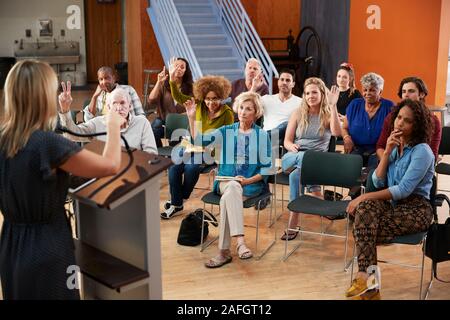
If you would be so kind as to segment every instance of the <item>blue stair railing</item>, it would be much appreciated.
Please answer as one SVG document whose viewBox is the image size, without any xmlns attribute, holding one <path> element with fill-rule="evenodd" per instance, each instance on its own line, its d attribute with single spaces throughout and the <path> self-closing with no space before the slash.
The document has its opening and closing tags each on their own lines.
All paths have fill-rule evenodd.
<svg viewBox="0 0 450 320">
<path fill-rule="evenodd" d="M 194 80 L 200 78 L 203 74 L 186 33 L 175 5 L 172 0 L 151 0 L 150 3 L 151 7 L 154 11 L 154 15 L 150 10 L 150 17 L 157 20 L 157 30 L 154 31 L 164 59 L 167 65 L 170 57 L 183 57 L 189 61 Z M 155 28 L 155 23 L 152 24 Z"/>
<path fill-rule="evenodd" d="M 209 0 L 212 5 L 232 44 L 235 48 L 242 66 L 245 66 L 246 61 L 250 58 L 257 58 L 261 63 L 262 69 L 264 76 L 269 88 L 269 92 L 272 93 L 273 77 L 277 78 L 279 75 L 268 53 L 254 27 L 240 0 Z M 150 6 L 147 11 L 148 11 L 163 58 L 167 63 L 170 57 L 177 56 L 186 58 L 190 64 L 194 79 L 200 78 L 203 74 L 194 51 L 181 20 L 175 4 L 173 0 L 149 0 Z"/>
<path fill-rule="evenodd" d="M 238 51 L 242 60 L 244 63 L 250 58 L 257 58 L 261 63 L 264 76 L 268 84 L 270 93 L 272 92 L 273 78 L 278 78 L 279 75 L 268 53 L 254 27 L 240 0 L 213 0 L 217 5 L 217 10 L 221 20 Z"/>
</svg>

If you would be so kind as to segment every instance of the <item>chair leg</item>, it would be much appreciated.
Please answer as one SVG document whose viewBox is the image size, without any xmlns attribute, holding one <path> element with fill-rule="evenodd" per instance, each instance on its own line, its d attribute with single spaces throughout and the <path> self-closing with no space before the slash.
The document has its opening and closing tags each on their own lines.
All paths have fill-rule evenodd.
<svg viewBox="0 0 450 320">
<path fill-rule="evenodd" d="M 219 236 L 217 236 L 210 240 L 206 242 L 203 241 L 204 231 L 205 214 L 203 213 L 206 211 L 206 207 L 205 202 L 203 205 L 202 220 L 201 240 L 201 247 L 200 252 L 202 252 L 210 245 L 217 240 L 218 240 Z M 211 209 L 210 213 L 213 214 L 213 207 L 211 204 Z"/>
<path fill-rule="evenodd" d="M 350 224 L 349 217 L 347 214 L 346 221 L 346 234 L 345 239 L 344 258 L 344 271 L 347 272 L 349 267 L 353 260 L 353 256 L 355 252 L 353 250 L 353 254 L 351 260 L 347 262 L 348 248 L 348 243 Z"/>
<path fill-rule="evenodd" d="M 258 254 L 258 250 L 259 232 L 259 228 L 260 204 L 262 200 L 260 200 L 257 205 L 257 213 L 256 232 L 256 237 L 255 250 L 256 254 L 255 259 L 258 260 L 262 258 L 269 250 L 275 243 L 275 238 L 269 244 L 261 253 L 262 254 Z M 270 213 L 272 210 L 273 202 L 272 201 L 271 206 Z M 275 236 L 276 238 L 276 230 L 275 232 Z"/>
<path fill-rule="evenodd" d="M 354 266 L 355 261 L 357 258 L 355 254 L 356 250 L 356 243 L 354 243 L 353 249 L 353 253 L 350 265 L 350 271 L 351 269 L 350 278 L 350 287 L 351 285 L 353 280 Z"/>
<path fill-rule="evenodd" d="M 285 241 L 285 250 L 284 255 L 282 259 L 282 261 L 286 261 L 289 257 L 292 254 L 300 247 L 302 238 L 301 239 L 302 233 L 300 230 L 296 230 L 299 232 L 300 240 L 298 244 L 294 246 L 294 247 L 291 251 L 287 252 L 288 244 L 289 241 L 287 236 Z M 286 232 L 287 235 L 289 234 L 289 231 L 296 231 L 294 229 L 290 229 L 289 227 L 291 223 L 292 218 L 290 217 L 292 216 L 290 213 L 289 218 L 287 223 Z M 302 217 L 300 213 L 293 213 L 295 214 L 299 214 L 301 219 Z"/>
<path fill-rule="evenodd" d="M 432 260 L 431 263 L 431 270 L 430 281 L 427 287 L 423 296 L 422 295 L 423 282 L 424 272 L 424 266 L 425 252 L 427 237 L 425 236 L 423 244 L 422 253 L 422 260 L 421 279 L 420 288 L 419 299 L 422 300 L 427 300 L 429 293 L 430 290 L 432 286 L 435 275 L 434 272 L 434 266 Z"/>
<path fill-rule="evenodd" d="M 425 247 L 424 246 L 422 250 L 422 254 L 421 269 L 420 267 L 421 274 L 419 288 L 419 300 L 422 300 L 422 288 L 423 284 L 424 268 L 425 251 Z"/>
</svg>

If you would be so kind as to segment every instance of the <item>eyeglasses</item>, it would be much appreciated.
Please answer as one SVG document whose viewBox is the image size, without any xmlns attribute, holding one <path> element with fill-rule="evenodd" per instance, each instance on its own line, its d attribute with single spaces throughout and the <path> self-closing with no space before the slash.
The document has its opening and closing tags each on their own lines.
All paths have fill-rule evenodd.
<svg viewBox="0 0 450 320">
<path fill-rule="evenodd" d="M 206 98 L 204 99 L 205 103 L 212 103 L 210 102 L 215 103 L 219 102 L 222 100 L 219 98 Z"/>
</svg>

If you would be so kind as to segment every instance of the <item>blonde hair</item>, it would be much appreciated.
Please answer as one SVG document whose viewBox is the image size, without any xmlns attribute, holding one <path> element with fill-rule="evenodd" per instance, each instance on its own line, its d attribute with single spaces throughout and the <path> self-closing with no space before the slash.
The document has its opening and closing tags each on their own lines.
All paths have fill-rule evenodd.
<svg viewBox="0 0 450 320">
<path fill-rule="evenodd" d="M 54 130 L 57 118 L 57 104 L 56 99 L 58 83 L 56 74 L 52 68 L 47 63 L 33 60 L 24 60 L 15 64 L 8 74 L 5 84 L 4 91 L 4 107 L 1 111 L 0 130 L 0 147 L 7 157 L 11 158 L 17 154 L 19 150 L 25 146 L 33 132 L 37 130 Z"/>
<path fill-rule="evenodd" d="M 243 103 L 247 101 L 251 101 L 253 103 L 255 110 L 255 119 L 259 119 L 263 114 L 263 109 L 260 95 L 254 92 L 247 91 L 242 93 L 236 97 L 233 106 L 233 110 L 236 114 L 237 113 L 239 108 Z"/>
<path fill-rule="evenodd" d="M 328 94 L 328 90 L 324 82 L 320 78 L 312 77 L 307 79 L 304 83 L 304 91 L 308 85 L 316 85 L 321 93 L 322 98 L 320 104 L 319 116 L 320 124 L 320 135 L 323 136 L 330 122 L 331 115 L 331 111 L 330 107 L 328 103 L 328 99 L 327 94 Z M 297 124 L 299 126 L 302 133 L 305 133 L 309 125 L 309 115 L 310 107 L 306 101 L 305 92 L 304 92 L 299 110 L 299 116 Z"/>
</svg>

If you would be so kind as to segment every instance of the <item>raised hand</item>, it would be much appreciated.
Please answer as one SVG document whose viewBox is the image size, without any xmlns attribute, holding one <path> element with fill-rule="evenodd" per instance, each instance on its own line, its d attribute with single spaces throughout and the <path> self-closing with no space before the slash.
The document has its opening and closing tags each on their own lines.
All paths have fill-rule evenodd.
<svg viewBox="0 0 450 320">
<path fill-rule="evenodd" d="M 250 90 L 251 91 L 256 92 L 264 83 L 264 78 L 261 70 L 253 79 L 252 82 L 252 86 Z"/>
<path fill-rule="evenodd" d="M 58 97 L 58 99 L 60 107 L 62 113 L 65 113 L 70 111 L 70 107 L 73 100 L 71 94 L 71 82 L 67 80 L 67 86 L 65 82 L 61 82 L 62 90 L 63 90 Z"/>
<path fill-rule="evenodd" d="M 333 85 L 329 91 L 328 94 L 328 101 L 330 105 L 336 105 L 339 98 L 339 90 L 337 86 L 335 85 Z"/>
<path fill-rule="evenodd" d="M 175 57 L 172 57 L 169 62 L 168 64 L 169 68 L 169 77 L 170 81 L 174 81 L 175 80 L 175 76 L 176 72 L 179 68 L 179 65 L 176 64 L 176 60 L 177 61 Z"/>
<path fill-rule="evenodd" d="M 166 72 L 165 66 L 164 66 L 162 71 L 158 74 L 157 80 L 159 83 L 163 83 L 168 77 L 168 76 Z"/>
<path fill-rule="evenodd" d="M 186 113 L 189 119 L 195 120 L 196 110 L 196 106 L 195 99 L 193 98 L 191 98 L 184 103 L 184 107 L 186 108 Z"/>
</svg>

